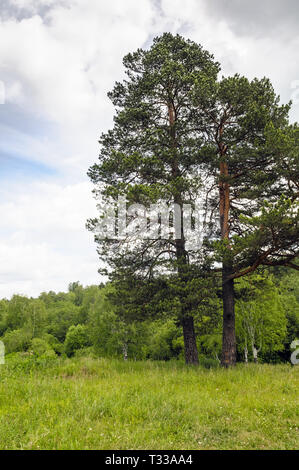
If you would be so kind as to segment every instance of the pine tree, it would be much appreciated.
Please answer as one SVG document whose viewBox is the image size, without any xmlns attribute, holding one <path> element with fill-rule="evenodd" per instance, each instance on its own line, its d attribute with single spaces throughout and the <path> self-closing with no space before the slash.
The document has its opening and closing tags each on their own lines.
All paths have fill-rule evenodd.
<svg viewBox="0 0 299 470">
<path fill-rule="evenodd" d="M 201 83 L 202 92 L 210 81 L 215 81 L 220 67 L 210 54 L 194 42 L 167 33 L 155 39 L 151 48 L 147 50 L 140 49 L 124 58 L 127 78 L 123 83 L 117 83 L 109 96 L 116 109 L 113 128 L 101 137 L 101 151 L 99 162 L 90 168 L 89 175 L 102 194 L 115 199 L 120 195 L 125 195 L 129 204 L 140 203 L 147 207 L 162 201 L 175 204 L 182 208 L 183 204 L 194 205 L 200 194 L 202 183 L 202 179 L 197 164 L 203 139 L 201 130 L 202 114 L 192 104 L 195 84 Z M 133 278 L 141 283 L 145 279 L 150 282 L 169 274 L 172 283 L 179 278 L 179 283 L 174 300 L 179 302 L 178 318 L 183 328 L 185 343 L 185 355 L 187 363 L 198 363 L 198 357 L 193 319 L 188 291 L 193 281 L 198 252 L 192 257 L 186 246 L 186 236 L 182 213 L 180 233 L 175 233 L 172 238 L 163 238 L 160 234 L 147 240 L 136 240 L 131 244 L 102 241 L 98 238 L 100 256 L 110 267 L 110 272 L 124 279 Z M 88 228 L 93 229 L 97 226 L 98 220 L 90 220 Z"/>
<path fill-rule="evenodd" d="M 207 190 L 211 215 L 216 223 L 214 214 L 218 212 L 220 217 L 219 241 L 216 245 L 217 258 L 222 264 L 223 332 L 222 365 L 227 366 L 235 365 L 236 359 L 234 288 L 234 279 L 248 274 L 262 265 L 287 265 L 299 269 L 294 261 L 298 254 L 299 227 L 298 222 L 298 126 L 289 126 L 288 117 L 290 104 L 281 106 L 269 80 L 265 78 L 250 81 L 246 78 L 236 75 L 216 82 L 210 81 L 207 87 L 198 86 L 194 99 L 197 111 L 201 111 L 205 118 L 204 132 L 206 137 L 206 145 L 202 147 L 201 166 L 210 170 L 210 186 Z"/>
<path fill-rule="evenodd" d="M 234 279 L 244 276 L 263 265 L 283 265 L 298 269 L 297 263 L 299 231 L 298 226 L 298 125 L 290 126 L 288 120 L 290 104 L 281 105 L 268 78 L 251 80 L 237 75 L 218 81 L 219 64 L 214 62 L 213 57 L 194 42 L 167 33 L 155 40 L 150 50 L 140 50 L 123 58 L 128 80 L 117 84 L 109 95 L 116 109 L 114 127 L 100 138 L 101 152 L 99 162 L 90 168 L 89 175 L 97 187 L 95 192 L 116 200 L 119 195 L 125 195 L 129 203 L 139 203 L 147 207 L 164 200 L 182 207 L 185 203 L 193 206 L 200 197 L 206 201 L 206 219 L 210 221 L 216 241 L 205 238 L 203 248 L 188 250 L 182 212 L 180 232 L 167 239 L 160 234 L 147 240 L 129 239 L 117 243 L 97 238 L 100 257 L 108 264 L 110 273 L 123 286 L 131 286 L 131 292 L 123 295 L 135 310 L 145 307 L 149 295 L 166 285 L 163 292 L 169 295 L 184 332 L 186 363 L 198 363 L 193 317 L 194 303 L 199 304 L 204 298 L 200 295 L 211 283 L 210 270 L 222 271 L 223 333 L 222 364 L 229 367 L 236 363 L 235 308 Z M 192 288 L 197 282 L 199 294 L 190 302 Z M 89 221 L 89 229 L 96 229 L 99 219 Z M 143 213 L 143 229 L 147 228 L 147 216 Z M 221 262 L 221 269 L 211 262 Z M 140 212 L 140 207 L 135 205 L 135 213 Z M 140 299 L 141 291 L 146 299 Z"/>
</svg>

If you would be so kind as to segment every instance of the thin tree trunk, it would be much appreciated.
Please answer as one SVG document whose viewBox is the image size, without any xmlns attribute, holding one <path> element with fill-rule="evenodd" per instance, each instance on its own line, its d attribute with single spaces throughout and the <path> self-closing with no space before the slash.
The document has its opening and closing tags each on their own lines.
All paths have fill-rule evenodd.
<svg viewBox="0 0 299 470">
<path fill-rule="evenodd" d="M 248 352 L 247 343 L 244 348 L 245 363 L 248 364 Z"/>
<path fill-rule="evenodd" d="M 197 347 L 196 342 L 196 338 L 194 328 L 194 321 L 192 316 L 189 316 L 182 319 L 183 333 L 184 337 L 185 355 L 185 360 L 187 365 L 191 364 L 198 365 L 199 363 Z"/>
<path fill-rule="evenodd" d="M 254 363 L 257 363 L 258 361 L 258 350 L 253 344 L 252 347 L 253 357 Z"/>
<path fill-rule="evenodd" d="M 123 343 L 123 357 L 125 361 L 128 359 L 128 352 L 127 343 L 125 343 L 127 342 Z"/>
</svg>

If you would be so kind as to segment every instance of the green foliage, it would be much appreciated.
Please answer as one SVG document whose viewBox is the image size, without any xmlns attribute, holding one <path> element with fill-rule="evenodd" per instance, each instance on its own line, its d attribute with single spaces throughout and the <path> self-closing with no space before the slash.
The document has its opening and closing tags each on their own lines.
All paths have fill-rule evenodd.
<svg viewBox="0 0 299 470">
<path fill-rule="evenodd" d="M 6 300 L 0 300 L 0 337 L 2 336 L 7 328 L 7 319 L 8 301 Z"/>
<path fill-rule="evenodd" d="M 24 326 L 26 329 L 30 331 L 32 338 L 37 337 L 41 335 L 45 329 L 46 319 L 46 311 L 45 304 L 40 300 L 31 300 L 28 305 L 28 309 Z"/>
<path fill-rule="evenodd" d="M 148 357 L 155 360 L 168 360 L 172 358 L 177 358 L 182 355 L 183 350 L 184 346 L 183 340 L 182 333 L 173 320 L 169 320 L 165 322 L 159 321 L 153 322 L 151 325 L 151 334 L 148 349 Z"/>
<path fill-rule="evenodd" d="M 30 301 L 27 297 L 16 295 L 14 295 L 10 301 L 8 305 L 6 320 L 6 325 L 8 329 L 14 330 L 20 328 L 25 325 L 26 318 L 28 318 Z"/>
<path fill-rule="evenodd" d="M 15 330 L 6 332 L 4 336 L 0 339 L 4 342 L 5 346 L 5 350 L 7 354 L 14 352 L 25 351 L 29 348 L 32 336 L 31 337 L 30 331 L 23 329 L 17 329 Z"/>
<path fill-rule="evenodd" d="M 222 182 L 228 191 L 229 203 L 227 208 L 229 216 L 227 238 L 218 236 L 216 242 L 210 244 L 216 260 L 229 264 L 233 273 L 238 277 L 247 274 L 247 269 L 255 270 L 259 265 L 287 265 L 298 256 L 298 240 L 299 236 L 298 221 L 298 125 L 289 125 L 288 120 L 289 105 L 281 105 L 269 80 L 265 78 L 249 80 L 236 74 L 232 77 L 227 77 L 207 88 L 202 89 L 199 84 L 194 94 L 194 105 L 205 110 L 206 119 L 203 126 L 209 136 L 200 152 L 203 167 L 210 168 L 211 184 L 206 187 L 211 212 L 215 214 L 219 204 L 218 181 Z M 225 165 L 226 173 L 221 172 L 221 165 Z"/>
<path fill-rule="evenodd" d="M 141 203 L 148 208 L 154 203 L 159 203 L 164 200 L 181 205 L 187 203 L 193 206 L 200 196 L 202 188 L 202 178 L 197 163 L 202 142 L 200 129 L 203 117 L 202 111 L 193 107 L 193 91 L 199 82 L 203 90 L 218 78 L 219 64 L 214 61 L 213 57 L 199 45 L 180 36 L 166 33 L 154 39 L 152 47 L 147 50 L 140 49 L 126 56 L 123 61 L 127 78 L 121 83 L 117 83 L 109 96 L 116 109 L 113 129 L 102 135 L 100 140 L 101 148 L 99 162 L 90 168 L 88 174 L 95 185 L 101 184 L 104 200 L 115 199 L 120 195 L 125 195 L 128 203 Z M 145 239 L 137 235 L 130 244 L 111 240 L 108 236 L 103 241 L 96 233 L 95 239 L 99 246 L 99 256 L 106 262 L 103 271 L 107 271 L 107 264 L 111 267 L 109 274 L 116 288 L 114 299 L 118 314 L 126 324 L 131 321 L 136 321 L 171 317 L 183 325 L 185 316 L 191 317 L 198 312 L 198 307 L 205 302 L 206 292 L 212 293 L 213 278 L 209 274 L 209 261 L 200 259 L 200 249 L 188 249 L 184 237 L 169 239 L 156 235 L 152 238 Z M 96 230 L 103 216 L 100 212 L 98 219 L 88 221 L 88 229 Z"/>
<path fill-rule="evenodd" d="M 15 296 L 9 301 L 5 300 L 0 301 L 0 322 L 4 333 L 0 338 L 4 342 L 7 354 L 23 352 L 39 357 L 46 355 L 91 355 L 140 360 L 146 359 L 159 360 L 182 359 L 184 352 L 184 343 L 182 331 L 178 321 L 178 304 L 175 296 L 180 288 L 175 279 L 166 279 L 164 284 L 149 286 L 139 285 L 140 295 L 146 300 L 145 292 L 148 297 L 148 303 L 144 302 L 144 309 L 148 309 L 144 320 L 140 303 L 140 316 L 133 314 L 134 310 L 123 315 L 122 304 L 116 305 L 114 299 L 116 287 L 112 285 L 82 287 L 82 300 L 80 306 L 76 305 L 73 292 L 55 294 L 51 292 L 41 294 L 38 299 Z M 255 336 L 255 346 L 258 350 L 258 360 L 265 362 L 290 362 L 290 343 L 299 336 L 299 289 L 298 274 L 279 267 L 273 270 L 260 271 L 246 278 L 238 280 L 235 287 L 237 318 L 237 337 L 239 360 L 244 361 L 244 348 L 247 341 L 249 360 L 253 360 L 248 324 L 256 327 Z M 209 293 L 208 287 L 193 280 L 188 288 L 191 306 L 197 290 L 202 286 L 205 298 L 198 308 L 196 298 L 193 304 L 193 312 L 201 363 L 208 359 L 219 361 L 221 350 L 221 321 L 220 301 L 215 292 Z M 7 327 L 7 312 L 10 311 L 9 325 L 22 324 L 22 328 L 12 329 Z M 12 317 L 14 311 L 17 318 Z"/>
<path fill-rule="evenodd" d="M 89 345 L 89 341 L 86 326 L 78 324 L 77 326 L 73 325 L 69 328 L 67 334 L 66 333 L 65 346 L 65 351 L 68 357 L 72 356 L 75 352 L 76 351 L 81 349 Z"/>
<path fill-rule="evenodd" d="M 79 323 L 79 318 L 80 308 L 74 304 L 72 300 L 64 298 L 60 300 L 56 299 L 54 303 L 49 305 L 48 309 L 47 332 L 51 334 L 57 338 L 61 342 L 65 341 L 66 334 L 71 325 L 75 325 Z"/>
<path fill-rule="evenodd" d="M 88 173 L 95 186 L 95 195 L 103 195 L 105 201 L 115 201 L 119 195 L 125 196 L 128 203 L 141 203 L 147 207 L 162 200 L 181 205 L 187 203 L 193 207 L 200 200 L 204 200 L 206 224 L 211 235 L 204 237 L 203 246 L 188 249 L 183 226 L 179 238 L 163 239 L 159 234 L 145 240 L 135 235 L 129 240 L 98 237 L 96 230 L 103 215 L 88 221 L 88 228 L 94 232 L 100 258 L 105 262 L 102 272 L 109 275 L 116 288 L 114 299 L 117 314 L 125 322 L 162 318 L 173 318 L 185 328 L 183 318 L 196 318 L 198 332 L 204 325 L 203 318 L 212 317 L 206 329 L 218 331 L 215 293 L 221 285 L 220 278 L 212 275 L 219 270 L 216 262 L 222 263 L 223 276 L 229 278 L 231 289 L 222 289 L 223 302 L 231 311 L 225 312 L 223 325 L 224 345 L 231 345 L 232 351 L 223 351 L 222 361 L 234 363 L 235 347 L 234 329 L 225 319 L 233 317 L 233 281 L 252 272 L 259 267 L 281 265 L 295 267 L 298 254 L 299 226 L 298 195 L 299 129 L 297 124 L 290 125 L 288 119 L 290 104 L 282 105 L 268 78 L 250 80 L 240 75 L 218 78 L 220 68 L 211 55 L 199 45 L 180 36 L 166 33 L 154 39 L 150 49 L 140 49 L 124 57 L 126 80 L 116 83 L 109 96 L 116 110 L 113 128 L 101 136 L 99 161 L 90 168 Z M 264 349 L 280 350 L 284 335 L 283 326 L 277 337 L 269 340 L 268 347 L 263 339 Z M 257 306 L 248 306 L 245 317 L 256 318 L 263 313 L 252 312 Z M 189 332 L 183 336 L 195 350 L 195 336 Z M 193 350 L 193 362 L 197 352 Z"/>
<path fill-rule="evenodd" d="M 74 304 L 78 306 L 82 304 L 83 296 L 83 286 L 77 281 L 78 282 L 73 282 L 69 284 L 69 292 L 72 292 L 74 295 Z"/>
<path fill-rule="evenodd" d="M 239 340 L 239 347 L 247 351 L 252 358 L 255 353 L 257 358 L 259 353 L 264 354 L 280 351 L 284 348 L 284 343 L 287 333 L 287 319 L 278 290 L 273 281 L 273 277 L 258 274 L 254 274 L 249 277 L 240 280 L 238 286 L 239 296 L 236 307 L 237 321 L 237 336 Z"/>
<path fill-rule="evenodd" d="M 203 352 L 205 354 L 210 358 L 213 358 L 219 365 L 219 360 L 221 353 L 222 343 L 222 339 L 221 334 L 216 331 L 211 334 L 205 335 L 204 335 L 199 338 L 200 348 Z"/>
<path fill-rule="evenodd" d="M 64 350 L 64 344 L 59 341 L 56 337 L 50 334 L 46 333 L 42 335 L 42 339 L 49 345 L 51 349 L 53 349 L 55 353 L 59 355 L 63 354 Z"/>
<path fill-rule="evenodd" d="M 38 338 L 34 338 L 31 340 L 30 347 L 30 351 L 32 351 L 34 355 L 38 357 L 42 356 L 47 357 L 55 357 L 55 352 L 51 347 L 44 339 Z"/>
</svg>

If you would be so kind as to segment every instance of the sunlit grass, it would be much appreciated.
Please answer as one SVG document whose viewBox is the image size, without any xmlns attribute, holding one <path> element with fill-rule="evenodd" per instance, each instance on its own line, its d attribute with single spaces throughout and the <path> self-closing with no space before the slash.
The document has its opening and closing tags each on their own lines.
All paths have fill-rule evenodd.
<svg viewBox="0 0 299 470">
<path fill-rule="evenodd" d="M 46 361 L 40 364 L 18 365 L 15 361 L 0 367 L 0 449 L 295 449 L 299 447 L 299 368 L 286 365 L 239 365 L 233 370 L 189 368 L 180 363 L 138 362 L 128 362 L 106 359 L 82 358 L 78 359 Z"/>
</svg>

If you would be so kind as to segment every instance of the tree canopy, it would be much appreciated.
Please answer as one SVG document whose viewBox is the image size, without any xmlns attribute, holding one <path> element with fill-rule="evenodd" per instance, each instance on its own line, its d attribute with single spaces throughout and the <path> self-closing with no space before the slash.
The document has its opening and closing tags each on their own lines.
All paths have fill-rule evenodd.
<svg viewBox="0 0 299 470">
<path fill-rule="evenodd" d="M 119 215 L 122 209 L 118 208 L 114 235 L 95 236 L 100 257 L 105 263 L 104 271 L 118 284 L 119 306 L 122 311 L 137 318 L 151 311 L 153 300 L 165 311 L 171 311 L 183 328 L 186 363 L 198 363 L 198 358 L 194 320 L 195 311 L 209 304 L 207 292 L 219 284 L 219 262 L 222 275 L 220 280 L 223 305 L 223 333 L 222 362 L 226 367 L 236 362 L 235 303 L 234 280 L 255 271 L 258 267 L 283 265 L 297 269 L 298 241 L 298 125 L 289 125 L 288 114 L 291 104 L 281 105 L 268 78 L 250 80 L 239 75 L 219 78 L 220 64 L 199 45 L 180 36 L 166 33 L 154 39 L 152 46 L 146 50 L 140 49 L 125 56 L 123 63 L 127 77 L 122 83 L 117 82 L 109 96 L 115 107 L 114 127 L 100 137 L 101 150 L 99 161 L 90 168 L 88 173 L 95 186 L 95 195 L 111 201 L 123 196 L 132 209 L 128 211 L 128 221 L 140 220 L 129 234 Z M 160 204 L 165 204 L 171 214 L 165 214 L 173 229 L 165 236 L 163 229 L 164 214 Z M 200 226 L 195 223 L 196 204 L 200 201 L 204 208 L 204 221 Z M 148 210 L 154 213 L 160 229 L 143 236 L 151 227 Z M 88 227 L 95 231 L 102 217 L 89 221 Z M 187 245 L 193 228 L 197 237 L 196 244 Z M 185 217 L 189 207 L 191 220 L 187 228 Z"/>
</svg>

